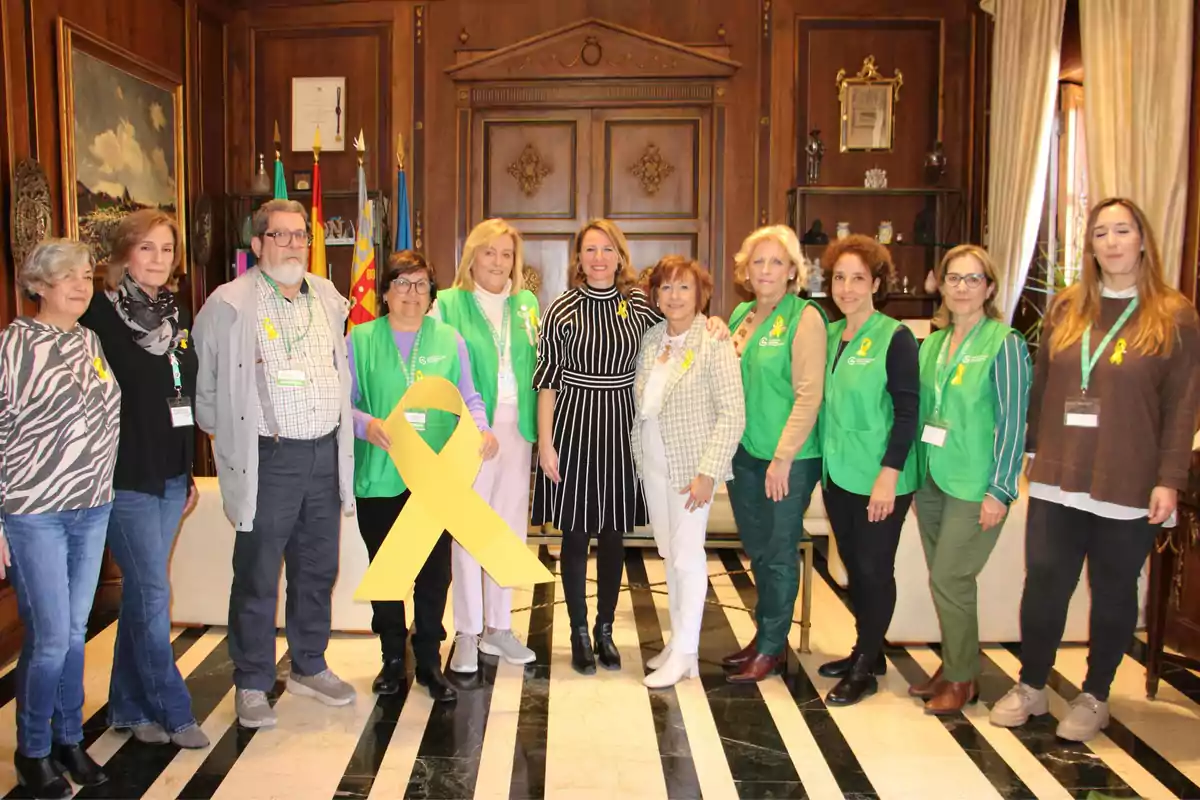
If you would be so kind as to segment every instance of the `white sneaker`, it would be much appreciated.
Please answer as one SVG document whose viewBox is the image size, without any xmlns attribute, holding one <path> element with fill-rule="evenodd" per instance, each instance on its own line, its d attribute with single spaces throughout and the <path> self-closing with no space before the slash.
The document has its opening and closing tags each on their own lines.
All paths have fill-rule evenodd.
<svg viewBox="0 0 1200 800">
<path fill-rule="evenodd" d="M 1023 683 L 1017 683 L 993 707 L 990 714 L 990 720 L 993 725 L 1009 728 L 1021 726 L 1032 716 L 1048 714 L 1048 699 L 1045 689 L 1035 689 Z"/>
<path fill-rule="evenodd" d="M 519 641 L 511 630 L 500 630 L 488 629 L 479 642 L 479 650 L 487 655 L 501 657 L 510 664 L 519 665 L 531 663 L 535 660 L 536 656 L 534 652 Z"/>
<path fill-rule="evenodd" d="M 699 677 L 697 654 L 671 653 L 665 663 L 657 670 L 644 678 L 643 683 L 646 687 L 656 689 L 666 688 L 688 678 Z"/>
<path fill-rule="evenodd" d="M 478 669 L 478 647 L 479 637 L 473 634 L 458 633 L 455 638 L 454 651 L 450 666 L 451 671 L 459 673 L 476 673 Z"/>
<path fill-rule="evenodd" d="M 1107 702 L 1100 701 L 1091 694 L 1083 691 L 1072 701 L 1069 713 L 1058 725 L 1056 733 L 1059 738 L 1077 742 L 1086 742 L 1093 738 L 1109 724 L 1110 716 Z"/>
<path fill-rule="evenodd" d="M 670 641 L 664 647 L 660 653 L 652 657 L 646 661 L 646 667 L 652 670 L 658 670 L 666 663 L 672 653 Z"/>
</svg>

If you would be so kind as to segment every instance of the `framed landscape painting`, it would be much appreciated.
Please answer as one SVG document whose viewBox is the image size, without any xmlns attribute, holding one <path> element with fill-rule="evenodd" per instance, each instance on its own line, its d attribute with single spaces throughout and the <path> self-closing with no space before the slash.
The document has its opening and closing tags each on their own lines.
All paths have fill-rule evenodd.
<svg viewBox="0 0 1200 800">
<path fill-rule="evenodd" d="M 141 208 L 158 208 L 175 215 L 182 238 L 187 230 L 184 217 L 185 200 L 183 130 L 183 91 L 181 78 L 101 39 L 60 17 L 58 21 L 60 118 L 63 141 L 62 162 L 65 234 L 89 244 L 99 266 L 109 259 L 109 235 L 123 216 Z"/>
</svg>

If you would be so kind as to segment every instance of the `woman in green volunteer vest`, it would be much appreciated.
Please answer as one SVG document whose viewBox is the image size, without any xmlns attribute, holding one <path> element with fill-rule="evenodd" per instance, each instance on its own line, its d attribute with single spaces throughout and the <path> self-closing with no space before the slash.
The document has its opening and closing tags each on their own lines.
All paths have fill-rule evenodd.
<svg viewBox="0 0 1200 800">
<path fill-rule="evenodd" d="M 845 318 L 829 326 L 824 409 L 821 424 L 824 465 L 823 500 L 840 555 L 846 567 L 856 622 L 857 641 L 849 656 L 820 666 L 820 675 L 841 678 L 826 697 L 828 705 L 851 705 L 877 690 L 876 676 L 887 670 L 882 648 L 896 602 L 894 564 L 902 526 L 918 482 L 914 444 L 918 428 L 919 406 L 918 346 L 913 335 L 904 325 L 874 309 L 894 268 L 887 248 L 865 235 L 851 235 L 828 246 L 822 260 L 829 265 L 833 300 Z"/>
<path fill-rule="evenodd" d="M 502 219 L 489 219 L 476 225 L 467 238 L 453 288 L 440 293 L 431 312 L 456 329 L 466 342 L 474 382 L 483 399 L 491 428 L 499 443 L 499 455 L 483 465 L 473 486 L 523 542 L 528 530 L 532 444 L 536 437 L 536 396 L 532 387 L 539 310 L 537 298 L 523 287 L 523 242 L 517 230 Z M 478 652 L 500 657 L 512 664 L 532 663 L 535 654 L 515 637 L 511 629 L 512 590 L 499 587 L 457 541 L 452 545 L 453 601 L 456 637 L 450 671 L 470 674 L 478 671 Z"/>
<path fill-rule="evenodd" d="M 1017 495 L 1032 369 L 1024 338 L 1002 321 L 995 305 L 996 275 L 992 259 L 982 247 L 966 244 L 948 251 L 936 273 L 944 302 L 933 319 L 939 330 L 926 339 L 920 350 L 921 412 L 922 428 L 917 450 L 922 482 L 914 498 L 919 529 L 930 574 L 930 588 L 940 624 L 943 662 L 929 682 L 909 688 L 909 695 L 926 699 L 925 712 L 940 715 L 956 713 L 977 697 L 976 677 L 980 668 L 976 579 L 994 548 L 1009 507 Z"/>
<path fill-rule="evenodd" d="M 370 558 L 374 558 L 410 495 L 388 453 L 391 442 L 383 424 L 413 381 L 436 375 L 455 383 L 483 436 L 481 454 L 486 461 L 496 457 L 499 446 L 489 427 L 483 399 L 475 389 L 468 352 L 462 337 L 450 326 L 426 314 L 437 293 L 433 272 L 420 254 L 405 249 L 390 256 L 383 282 L 384 316 L 353 328 L 347 338 L 355 432 L 355 488 L 358 524 Z M 413 646 L 416 682 L 428 688 L 435 701 L 452 701 L 457 694 L 441 670 L 439 648 L 446 635 L 442 623 L 451 575 L 451 539 L 444 531 L 415 580 Z M 372 629 L 380 636 L 383 666 L 372 688 L 378 694 L 397 694 L 405 679 L 404 656 L 408 628 L 403 601 L 373 601 Z M 409 410 L 405 414 L 427 444 L 436 452 L 445 444 L 459 422 L 453 414 L 436 410 Z"/>
<path fill-rule="evenodd" d="M 733 683 L 759 682 L 784 660 L 799 582 L 797 563 L 804 516 L 821 473 L 821 451 L 816 427 L 821 405 L 825 366 L 825 318 L 819 307 L 795 294 L 809 267 L 801 255 L 796 233 L 784 225 L 759 228 L 746 239 L 735 258 L 735 280 L 753 291 L 755 300 L 737 306 L 729 321 L 738 355 L 747 410 L 744 434 L 732 461 L 733 480 L 727 484 L 731 505 L 745 551 L 749 554 L 759 596 L 755 612 L 757 634 L 746 648 L 725 658 L 723 664 L 736 670 L 726 678 Z"/>
</svg>

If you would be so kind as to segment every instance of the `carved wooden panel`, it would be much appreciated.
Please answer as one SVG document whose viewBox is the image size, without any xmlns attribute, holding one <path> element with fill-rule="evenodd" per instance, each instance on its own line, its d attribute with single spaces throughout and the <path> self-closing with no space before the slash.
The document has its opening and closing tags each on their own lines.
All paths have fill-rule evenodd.
<svg viewBox="0 0 1200 800">
<path fill-rule="evenodd" d="M 693 234 L 651 233 L 627 234 L 631 258 L 635 271 L 640 272 L 644 269 L 654 266 L 662 257 L 669 255 L 680 255 L 697 259 L 698 253 L 697 237 Z"/>
<path fill-rule="evenodd" d="M 568 288 L 569 278 L 568 271 L 570 263 L 574 232 L 554 234 L 524 234 L 524 257 L 526 265 L 536 271 L 540 284 L 536 293 L 543 313 L 552 301 Z"/>
<path fill-rule="evenodd" d="M 578 126 L 575 120 L 484 120 L 483 125 L 483 217 L 530 218 L 551 218 L 574 219 L 577 214 L 578 170 Z"/>
<path fill-rule="evenodd" d="M 605 126 L 605 212 L 608 217 L 618 219 L 630 217 L 695 219 L 698 215 L 700 119 L 695 118 L 678 120 L 610 120 Z"/>
</svg>

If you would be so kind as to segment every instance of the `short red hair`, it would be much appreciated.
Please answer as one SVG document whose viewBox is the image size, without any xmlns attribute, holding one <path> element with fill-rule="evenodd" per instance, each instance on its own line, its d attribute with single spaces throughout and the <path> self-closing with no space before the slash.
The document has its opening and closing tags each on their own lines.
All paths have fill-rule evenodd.
<svg viewBox="0 0 1200 800">
<path fill-rule="evenodd" d="M 702 313 L 708 304 L 713 292 L 714 284 L 712 277 L 696 260 L 680 255 L 668 255 L 659 260 L 651 270 L 648 281 L 648 291 L 652 305 L 658 306 L 658 294 L 662 284 L 686 274 L 690 274 L 694 281 L 696 292 L 696 313 Z"/>
</svg>

